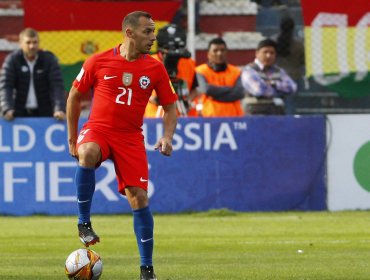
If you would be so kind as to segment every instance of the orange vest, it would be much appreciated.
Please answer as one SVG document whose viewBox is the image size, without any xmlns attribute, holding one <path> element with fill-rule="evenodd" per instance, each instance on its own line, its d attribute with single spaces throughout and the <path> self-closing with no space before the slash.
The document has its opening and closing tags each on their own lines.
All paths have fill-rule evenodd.
<svg viewBox="0 0 370 280">
<path fill-rule="evenodd" d="M 194 78 L 195 72 L 195 62 L 193 59 L 189 58 L 180 58 L 178 62 L 177 69 L 178 69 L 177 78 L 182 80 L 186 82 L 187 87 L 189 91 L 191 90 Z M 144 117 L 150 118 L 161 117 L 162 113 L 160 108 L 156 105 L 149 102 L 148 101 L 144 115 Z M 153 57 L 159 61 L 163 61 L 163 58 L 161 54 L 154 54 Z M 152 96 L 156 96 L 156 91 L 152 91 Z"/>
<path fill-rule="evenodd" d="M 228 102 L 221 102 L 217 101 L 203 93 L 198 97 L 197 102 L 203 104 L 202 116 L 207 117 L 225 117 L 244 116 L 240 101 Z M 210 84 L 216 86 L 226 86 L 233 87 L 239 77 L 241 72 L 239 68 L 233 65 L 228 64 L 226 70 L 221 72 L 216 72 L 206 64 L 203 64 L 197 67 L 196 66 L 196 71 L 200 74 L 205 77 L 206 81 Z"/>
</svg>

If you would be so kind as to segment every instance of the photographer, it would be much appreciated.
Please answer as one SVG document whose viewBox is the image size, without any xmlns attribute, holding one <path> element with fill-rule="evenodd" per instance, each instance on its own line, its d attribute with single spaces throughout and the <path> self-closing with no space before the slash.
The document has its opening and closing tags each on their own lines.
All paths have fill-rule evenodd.
<svg viewBox="0 0 370 280">
<path fill-rule="evenodd" d="M 176 25 L 172 24 L 164 27 L 159 30 L 157 35 L 158 51 L 153 57 L 163 62 L 168 73 L 172 84 L 178 96 L 177 106 L 178 116 L 188 116 L 188 114 L 190 103 L 198 94 L 196 90 L 198 84 L 195 69 L 195 61 L 191 57 L 190 52 L 185 48 L 186 42 L 186 35 L 184 31 L 179 29 Z M 162 109 L 159 105 L 158 98 L 154 90 L 145 111 L 144 117 L 150 118 L 161 117 L 163 113 Z"/>
</svg>

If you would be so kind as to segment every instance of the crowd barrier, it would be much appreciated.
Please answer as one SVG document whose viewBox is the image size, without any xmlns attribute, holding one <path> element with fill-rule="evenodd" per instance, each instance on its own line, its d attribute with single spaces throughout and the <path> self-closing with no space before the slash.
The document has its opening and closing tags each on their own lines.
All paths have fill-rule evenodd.
<svg viewBox="0 0 370 280">
<path fill-rule="evenodd" d="M 327 158 L 328 188 L 327 200 L 328 210 L 332 211 L 355 210 L 370 210 L 370 132 L 369 128 L 370 118 L 370 114 L 361 114 L 349 115 L 345 115 L 329 115 L 327 119 L 327 130 L 328 154 Z"/>
<path fill-rule="evenodd" d="M 162 133 L 163 127 L 161 121 L 156 119 L 146 119 L 142 129 L 146 139 L 150 174 L 149 183 L 149 195 L 153 212 L 162 213 L 171 213 L 226 208 L 239 211 L 326 210 L 326 165 L 325 158 L 326 152 L 325 119 L 321 116 L 267 116 L 262 117 L 228 118 L 180 118 L 173 141 L 174 151 L 172 157 L 166 157 L 154 150 L 154 145 Z M 0 214 L 15 215 L 45 214 L 52 215 L 73 215 L 77 213 L 74 179 L 76 160 L 70 156 L 68 152 L 66 124 L 50 118 L 19 118 L 12 122 L 0 120 Z M 107 160 L 96 172 L 96 192 L 94 197 L 93 212 L 103 214 L 131 212 L 130 208 L 124 196 L 118 195 L 113 163 Z"/>
</svg>

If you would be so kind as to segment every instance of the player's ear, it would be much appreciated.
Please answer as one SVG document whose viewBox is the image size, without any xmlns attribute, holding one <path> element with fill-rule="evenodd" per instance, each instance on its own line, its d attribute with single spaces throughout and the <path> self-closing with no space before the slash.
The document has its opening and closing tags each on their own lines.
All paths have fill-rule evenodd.
<svg viewBox="0 0 370 280">
<path fill-rule="evenodd" d="M 126 28 L 124 35 L 125 37 L 130 38 L 131 38 L 133 34 L 133 30 L 132 29 L 128 27 L 129 28 Z"/>
</svg>

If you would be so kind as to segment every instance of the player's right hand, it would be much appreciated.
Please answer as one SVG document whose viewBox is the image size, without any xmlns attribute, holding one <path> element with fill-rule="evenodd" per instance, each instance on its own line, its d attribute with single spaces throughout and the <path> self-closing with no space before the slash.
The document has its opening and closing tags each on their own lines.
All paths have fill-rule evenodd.
<svg viewBox="0 0 370 280">
<path fill-rule="evenodd" d="M 69 152 L 71 155 L 73 157 L 77 159 L 78 159 L 78 154 L 76 145 L 76 141 L 69 140 Z"/>
</svg>

